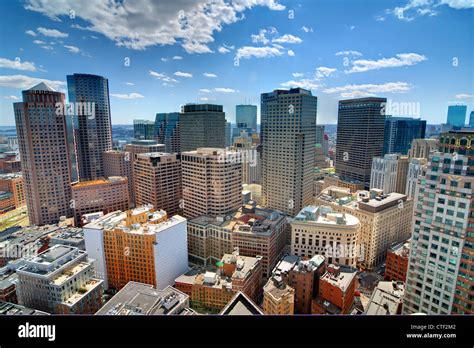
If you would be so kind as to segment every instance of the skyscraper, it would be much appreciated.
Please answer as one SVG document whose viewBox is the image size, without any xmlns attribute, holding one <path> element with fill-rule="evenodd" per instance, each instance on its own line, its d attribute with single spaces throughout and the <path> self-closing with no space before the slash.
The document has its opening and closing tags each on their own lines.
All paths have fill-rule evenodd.
<svg viewBox="0 0 474 348">
<path fill-rule="evenodd" d="M 165 151 L 169 153 L 181 153 L 180 143 L 179 113 L 175 112 L 176 113 L 157 113 L 155 120 L 155 139 L 161 144 L 165 144 Z"/>
<path fill-rule="evenodd" d="M 28 90 L 22 92 L 23 102 L 14 103 L 14 108 L 16 127 L 18 138 L 21 163 L 29 220 L 30 224 L 35 225 L 53 224 L 58 222 L 61 216 L 70 216 L 72 212 L 70 208 L 71 192 L 71 169 L 68 157 L 68 148 L 66 130 L 66 120 L 63 107 L 65 100 L 65 94 L 55 91 L 44 83 L 40 83 Z"/>
<path fill-rule="evenodd" d="M 473 285 L 472 273 L 474 249 L 472 236 L 474 229 L 471 221 L 474 208 L 474 171 L 472 165 L 474 158 L 469 148 L 474 144 L 474 132 L 462 130 L 441 133 L 438 150 L 430 155 L 426 175 L 420 177 L 416 189 L 411 241 L 411 250 L 409 262 L 403 311 L 406 314 L 421 312 L 429 314 L 474 314 L 472 305 Z"/>
<path fill-rule="evenodd" d="M 181 151 L 193 151 L 201 147 L 225 148 L 225 127 L 226 121 L 222 105 L 204 104 L 187 104 L 182 107 L 182 111 L 180 115 L 180 125 Z"/>
<path fill-rule="evenodd" d="M 426 120 L 416 119 L 418 118 L 398 117 L 394 117 L 388 116 L 385 121 L 384 150 L 384 154 L 390 154 L 394 153 L 406 155 L 410 148 L 413 139 L 421 139 L 425 137 L 426 124 Z"/>
<path fill-rule="evenodd" d="M 249 128 L 253 130 L 253 133 L 257 131 L 257 105 L 236 105 L 236 118 L 237 128 Z"/>
<path fill-rule="evenodd" d="M 469 119 L 469 126 L 472 128 L 474 128 L 474 111 L 471 111 Z"/>
<path fill-rule="evenodd" d="M 226 122 L 225 127 L 225 146 L 228 147 L 232 145 L 231 138 L 232 127 L 230 122 Z"/>
<path fill-rule="evenodd" d="M 263 205 L 271 209 L 279 210 L 295 216 L 303 207 L 312 203 L 313 172 L 316 137 L 317 99 L 310 91 L 298 88 L 288 90 L 278 90 L 261 94 L 261 133 L 262 155 L 262 195 Z"/>
<path fill-rule="evenodd" d="M 386 98 L 371 98 L 364 98 L 339 101 L 338 123 L 337 128 L 336 162 L 335 165 L 337 174 L 344 180 L 356 180 L 361 182 L 369 188 L 372 163 L 373 158 L 383 156 L 385 115 L 384 108 L 386 102 Z"/>
<path fill-rule="evenodd" d="M 70 151 L 75 148 L 77 155 L 77 161 L 73 157 L 73 153 L 71 153 L 71 159 L 73 171 L 78 171 L 78 176 L 79 180 L 93 180 L 104 176 L 103 165 L 103 153 L 108 150 L 112 150 L 112 140 L 111 121 L 108 79 L 101 76 L 86 74 L 75 74 L 67 76 L 69 102 L 76 108 L 79 103 L 84 103 L 88 110 L 94 111 L 88 114 L 84 113 L 74 113 L 72 120 L 72 124 L 68 124 L 68 139 Z M 72 179 L 76 178 L 75 172 Z"/>
<path fill-rule="evenodd" d="M 138 119 L 133 121 L 134 131 L 134 138 L 138 140 L 154 140 L 155 124 L 153 121 L 147 120 Z"/>
<path fill-rule="evenodd" d="M 447 120 L 447 124 L 457 128 L 461 128 L 464 127 L 465 123 L 467 109 L 467 105 L 449 105 L 448 108 Z"/>
</svg>

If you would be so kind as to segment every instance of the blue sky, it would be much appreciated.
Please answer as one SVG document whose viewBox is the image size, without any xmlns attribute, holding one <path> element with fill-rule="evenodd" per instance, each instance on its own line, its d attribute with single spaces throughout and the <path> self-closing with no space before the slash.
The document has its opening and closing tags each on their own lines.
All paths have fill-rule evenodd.
<svg viewBox="0 0 474 348">
<path fill-rule="evenodd" d="M 419 115 L 430 123 L 445 122 L 448 103 L 468 103 L 468 112 L 474 108 L 474 0 L 232 0 L 124 0 L 112 2 L 103 0 L 73 1 L 24 0 L 0 2 L 1 21 L 0 26 L 0 125 L 14 125 L 12 103 L 21 99 L 21 91 L 42 80 L 66 93 L 66 74 L 89 73 L 103 75 L 109 79 L 112 118 L 113 124 L 131 124 L 134 118 L 153 119 L 156 113 L 178 111 L 181 104 L 192 102 L 205 102 L 223 104 L 228 120 L 235 121 L 235 105 L 242 103 L 260 104 L 260 93 L 279 88 L 300 86 L 312 89 L 313 94 L 318 96 L 318 123 L 337 123 L 337 100 L 368 95 L 386 97 L 395 105 L 402 103 L 419 106 Z"/>
</svg>

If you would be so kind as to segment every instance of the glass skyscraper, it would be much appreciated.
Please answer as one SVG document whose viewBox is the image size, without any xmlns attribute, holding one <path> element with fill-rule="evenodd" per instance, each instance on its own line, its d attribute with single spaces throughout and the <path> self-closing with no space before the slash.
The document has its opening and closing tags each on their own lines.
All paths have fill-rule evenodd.
<svg viewBox="0 0 474 348">
<path fill-rule="evenodd" d="M 74 74 L 67 76 L 67 82 L 69 99 L 69 103 L 75 108 L 82 103 L 86 109 L 92 111 L 92 113 L 74 112 L 72 119 L 67 121 L 68 129 L 68 144 L 70 151 L 71 166 L 73 171 L 72 178 L 82 180 L 93 180 L 104 176 L 103 165 L 103 153 L 112 149 L 112 140 L 110 107 L 108 79 L 101 76 L 86 74 Z"/>
<path fill-rule="evenodd" d="M 467 109 L 467 105 L 450 105 L 448 107 L 447 124 L 451 125 L 454 127 L 460 128 L 464 127 L 465 123 Z"/>
<path fill-rule="evenodd" d="M 388 116 L 385 121 L 384 142 L 384 154 L 390 154 L 395 153 L 405 155 L 408 153 L 413 139 L 420 139 L 425 138 L 426 124 L 426 120 L 416 119 L 418 118 L 398 117 L 394 117 Z"/>
<path fill-rule="evenodd" d="M 135 120 L 133 121 L 134 129 L 134 138 L 138 140 L 152 140 L 154 139 L 155 127 L 155 122 L 148 120 L 143 120 L 139 119 L 141 120 Z"/>
<path fill-rule="evenodd" d="M 155 124 L 154 137 L 157 142 L 161 144 L 165 144 L 166 152 L 171 153 L 180 153 L 180 134 L 179 123 L 180 115 L 177 111 L 173 113 L 156 113 Z"/>
<path fill-rule="evenodd" d="M 236 105 L 236 118 L 237 128 L 249 128 L 256 132 L 257 128 L 257 105 Z"/>
</svg>

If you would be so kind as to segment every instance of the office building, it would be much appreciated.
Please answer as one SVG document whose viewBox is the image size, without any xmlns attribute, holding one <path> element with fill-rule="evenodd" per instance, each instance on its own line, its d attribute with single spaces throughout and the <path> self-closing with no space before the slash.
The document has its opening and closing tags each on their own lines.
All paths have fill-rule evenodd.
<svg viewBox="0 0 474 348">
<path fill-rule="evenodd" d="M 193 315 L 194 311 L 189 308 L 189 296 L 170 286 L 163 289 L 155 289 L 152 285 L 130 281 L 107 302 L 99 311 L 94 314 L 99 315 L 189 315 Z"/>
<path fill-rule="evenodd" d="M 348 269 L 331 264 L 327 266 L 326 273 L 320 278 L 319 285 L 319 290 L 318 297 L 312 301 L 312 314 L 348 314 L 351 312 L 354 302 L 354 297 L 357 278 L 356 276 L 357 272 L 353 269 Z"/>
<path fill-rule="evenodd" d="M 12 194 L 14 207 L 18 208 L 26 204 L 26 198 L 23 179 L 21 173 L 11 173 L 9 174 L 0 174 L 0 191 L 8 192 Z"/>
<path fill-rule="evenodd" d="M 28 90 L 22 92 L 23 102 L 14 103 L 15 120 L 18 137 L 19 147 L 28 214 L 30 224 L 39 225 L 49 224 L 58 222 L 61 216 L 71 216 L 70 206 L 71 194 L 70 184 L 71 180 L 71 168 L 68 159 L 68 149 L 66 131 L 66 118 L 64 113 L 57 113 L 56 103 L 65 104 L 65 94 L 55 91 L 44 83 L 40 83 Z"/>
<path fill-rule="evenodd" d="M 315 200 L 316 205 L 329 205 L 334 211 L 352 215 L 359 219 L 361 235 L 360 243 L 361 251 L 357 254 L 359 258 L 358 265 L 364 269 L 372 269 L 384 261 L 386 257 L 386 252 L 389 247 L 395 243 L 400 243 L 410 238 L 411 226 L 411 219 L 413 211 L 413 200 L 407 199 L 406 195 L 398 193 L 383 194 L 381 190 L 375 189 L 368 191 L 362 191 L 352 194 L 349 189 L 334 187 L 329 187 L 323 191 Z"/>
<path fill-rule="evenodd" d="M 472 164 L 474 158 L 470 148 L 474 143 L 474 134 L 470 129 L 442 133 L 439 142 L 439 152 L 432 153 L 429 159 L 426 175 L 420 177 L 415 198 L 415 205 L 410 249 L 411 249 L 407 275 L 403 312 L 407 314 L 420 312 L 428 314 L 472 314 L 473 279 L 470 275 L 474 263 L 472 259 L 473 252 L 472 236 L 473 230 L 470 221 L 473 211 L 474 170 Z"/>
<path fill-rule="evenodd" d="M 94 266 L 86 252 L 70 246 L 56 245 L 36 256 L 24 260 L 24 264 L 16 270 L 18 276 L 17 291 L 19 304 L 28 307 L 55 314 L 93 314 L 102 306 L 103 281 L 94 277 Z"/>
<path fill-rule="evenodd" d="M 231 123 L 230 122 L 226 122 L 225 127 L 225 146 L 226 148 L 232 145 L 232 139 L 231 135 L 232 131 Z"/>
<path fill-rule="evenodd" d="M 412 143 L 413 139 L 421 139 L 425 138 L 426 124 L 426 120 L 422 120 L 418 118 L 398 117 L 387 116 L 385 123 L 384 146 L 383 154 L 398 154 L 407 155 Z"/>
<path fill-rule="evenodd" d="M 381 189 L 385 195 L 392 192 L 396 192 L 404 194 L 406 190 L 406 185 L 409 166 L 408 157 L 397 154 L 387 154 L 382 157 L 373 157 L 370 186 L 370 189 Z"/>
<path fill-rule="evenodd" d="M 358 218 L 350 214 L 335 211 L 329 206 L 307 206 L 301 210 L 291 223 L 291 254 L 294 255 L 311 258 L 315 255 L 323 255 L 327 258 L 329 263 L 336 263 L 355 267 L 358 260 L 358 250 L 361 238 L 360 233 L 360 222 Z"/>
<path fill-rule="evenodd" d="M 209 148 L 225 148 L 226 144 L 225 137 L 225 128 L 226 120 L 222 105 L 204 104 L 188 104 L 183 106 L 179 117 L 180 137 L 181 151 L 194 151 L 198 148 L 208 147 Z"/>
<path fill-rule="evenodd" d="M 111 120 L 108 79 L 101 76 L 86 74 L 75 74 L 67 76 L 68 96 L 68 100 L 77 111 L 82 104 L 82 112 L 78 112 L 73 115 L 71 123 L 68 117 L 68 134 L 69 152 L 73 176 L 72 174 L 73 181 L 82 180 L 92 180 L 100 178 L 104 176 L 103 167 L 103 153 L 112 149 L 112 141 Z"/>
<path fill-rule="evenodd" d="M 312 203 L 314 159 L 314 148 L 316 140 L 317 97 L 313 96 L 310 91 L 298 88 L 287 90 L 278 90 L 261 94 L 261 134 L 262 156 L 262 200 L 263 206 L 284 212 L 293 216 L 305 206 Z"/>
<path fill-rule="evenodd" d="M 428 159 L 430 154 L 430 152 L 435 151 L 437 147 L 437 143 L 436 139 L 413 139 L 410 150 L 409 149 L 408 156 L 410 158 L 423 158 Z"/>
<path fill-rule="evenodd" d="M 180 114 L 176 112 L 174 113 L 157 113 L 155 119 L 155 138 L 159 144 L 165 144 L 165 148 L 164 152 L 171 153 L 181 153 L 180 144 L 180 129 L 179 124 Z"/>
<path fill-rule="evenodd" d="M 384 279 L 388 281 L 398 281 L 405 282 L 408 265 L 409 256 L 410 250 L 410 242 L 408 241 L 397 244 L 393 246 L 388 249 L 387 254 L 385 270 Z"/>
<path fill-rule="evenodd" d="M 160 153 L 147 153 L 137 155 L 133 165 L 133 170 L 135 198 L 137 206 L 151 204 L 157 209 L 165 210 L 169 216 L 182 213 L 182 197 L 181 174 L 181 163 L 178 154 Z"/>
<path fill-rule="evenodd" d="M 337 129 L 336 162 L 335 160 L 336 173 L 344 180 L 357 180 L 363 183 L 368 188 L 370 184 L 370 180 L 373 157 L 380 157 L 383 155 L 385 116 L 385 105 L 387 101 L 385 98 L 371 98 L 364 98 L 339 101 Z"/>
<path fill-rule="evenodd" d="M 469 118 L 469 127 L 474 128 L 474 111 L 471 111 Z"/>
<path fill-rule="evenodd" d="M 155 122 L 148 120 L 139 119 L 137 120 L 133 120 L 134 138 L 138 140 L 154 140 L 155 138 Z"/>
<path fill-rule="evenodd" d="M 183 152 L 181 156 L 184 215 L 188 219 L 203 215 L 216 216 L 224 216 L 240 207 L 241 203 L 242 179 L 242 168 L 240 156 L 238 152 L 215 148 L 199 148 L 194 151 Z"/>
<path fill-rule="evenodd" d="M 280 277 L 276 276 L 272 276 L 265 285 L 263 289 L 264 294 L 263 301 L 263 312 L 268 315 L 290 315 L 294 314 L 295 293 L 294 289 L 284 282 Z"/>
<path fill-rule="evenodd" d="M 464 127 L 466 118 L 467 106 L 465 105 L 449 105 L 448 108 L 447 118 L 447 122 L 446 123 L 451 126 L 458 129 Z"/>
<path fill-rule="evenodd" d="M 131 163 L 132 163 L 131 156 L 129 152 L 114 150 L 111 150 L 104 152 L 103 156 L 104 166 L 104 175 L 106 178 L 113 177 L 124 177 L 128 178 L 128 184 L 130 200 L 130 204 L 134 203 L 134 198 L 133 185 L 131 175 L 132 168 Z"/>
<path fill-rule="evenodd" d="M 128 188 L 128 178 L 124 177 L 110 177 L 107 179 L 98 179 L 94 180 L 77 182 L 72 184 L 72 196 L 71 207 L 74 213 L 75 226 L 82 226 L 82 219 L 83 215 L 91 213 L 100 212 L 107 213 L 119 210 L 128 210 L 130 206 L 130 198 Z"/>
<path fill-rule="evenodd" d="M 242 180 L 243 184 L 253 184 L 261 182 L 261 165 L 262 161 L 261 156 L 261 146 L 255 143 L 254 138 L 250 136 L 247 132 L 242 132 L 240 136 L 239 136 L 234 139 L 233 146 L 229 149 L 239 152 L 242 165 Z"/>
<path fill-rule="evenodd" d="M 108 214 L 84 226 L 84 235 L 87 251 L 96 259 L 98 273 L 105 283 L 105 288 L 120 289 L 130 281 L 150 284 L 159 289 L 164 289 L 167 285 L 172 285 L 176 277 L 188 270 L 186 219 L 178 215 L 168 218 L 165 211 L 153 211 L 152 206 L 144 206 L 123 212 L 119 211 Z"/>
<path fill-rule="evenodd" d="M 261 257 L 248 257 L 239 255 L 238 251 L 235 251 L 231 254 L 225 254 L 222 259 L 217 265 L 217 270 L 212 269 L 193 269 L 180 276 L 175 279 L 175 288 L 186 294 L 190 297 L 191 308 L 203 310 L 206 312 L 219 312 L 230 302 L 236 293 L 240 291 L 244 293 L 255 302 L 261 296 L 262 286 L 262 280 Z"/>
<path fill-rule="evenodd" d="M 427 159 L 423 158 L 411 158 L 409 160 L 407 177 L 406 178 L 406 186 L 405 193 L 409 198 L 414 199 L 417 191 L 417 187 L 419 176 L 426 176 L 427 164 Z"/>
<path fill-rule="evenodd" d="M 236 120 L 237 128 L 248 128 L 252 130 L 253 133 L 257 131 L 257 105 L 236 105 Z"/>
</svg>

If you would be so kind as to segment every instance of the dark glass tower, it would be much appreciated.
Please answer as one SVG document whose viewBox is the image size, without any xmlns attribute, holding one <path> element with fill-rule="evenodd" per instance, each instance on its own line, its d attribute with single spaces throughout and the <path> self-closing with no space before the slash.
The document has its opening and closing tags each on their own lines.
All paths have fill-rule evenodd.
<svg viewBox="0 0 474 348">
<path fill-rule="evenodd" d="M 174 112 L 176 113 L 157 113 L 155 120 L 154 139 L 160 144 L 165 144 L 166 152 L 171 153 L 180 153 L 180 140 L 179 117 L 180 113 Z"/>
<path fill-rule="evenodd" d="M 72 154 L 71 159 L 73 171 L 73 180 L 77 178 L 82 181 L 96 179 L 104 176 L 103 165 L 103 153 L 112 149 L 112 142 L 111 121 L 108 80 L 101 76 L 86 74 L 75 74 L 67 76 L 67 80 L 69 101 L 75 109 L 80 102 L 88 110 L 92 110 L 92 113 L 79 113 L 75 112 L 72 118 L 72 122 L 68 122 L 68 138 L 70 153 L 75 154 L 70 150 L 75 148 L 77 156 L 76 160 Z"/>
<path fill-rule="evenodd" d="M 351 181 L 355 180 L 364 183 L 365 187 L 370 187 L 370 182 L 372 163 L 373 158 L 382 156 L 384 143 L 385 110 L 386 98 L 379 98 L 371 97 L 369 98 L 363 98 L 339 101 L 337 132 L 336 159 L 335 165 L 337 174 L 344 180 Z"/>
<path fill-rule="evenodd" d="M 423 120 L 415 118 L 401 117 L 395 117 L 387 116 L 385 123 L 384 150 L 384 154 L 390 154 L 394 153 L 406 155 L 410 149 L 412 140 L 425 138 L 426 124 L 426 120 Z"/>
</svg>

